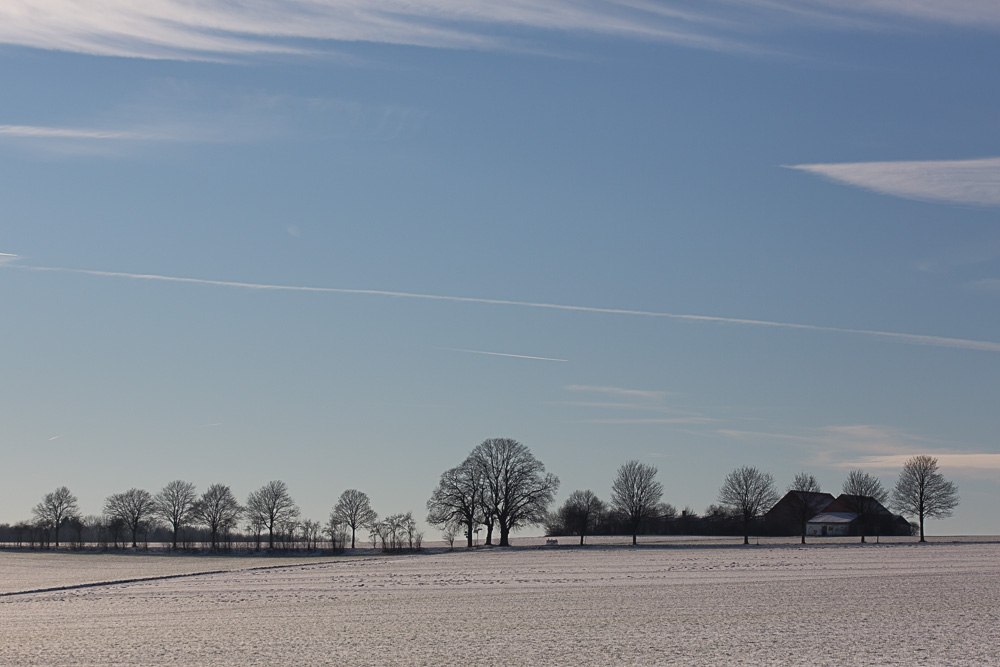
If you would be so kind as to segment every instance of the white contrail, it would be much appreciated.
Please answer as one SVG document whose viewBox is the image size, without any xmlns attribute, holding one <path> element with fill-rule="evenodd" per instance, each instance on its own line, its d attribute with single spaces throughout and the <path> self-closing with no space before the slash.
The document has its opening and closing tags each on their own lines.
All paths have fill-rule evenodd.
<svg viewBox="0 0 1000 667">
<path fill-rule="evenodd" d="M 440 348 L 444 350 L 484 355 L 506 357 L 534 360 L 550 361 L 557 362 L 568 362 L 567 359 L 552 358 L 544 357 L 495 352 L 477 350 L 454 348 Z"/>
<path fill-rule="evenodd" d="M 349 294 L 468 303 L 474 303 L 569 311 L 598 313 L 753 326 L 849 334 L 879 338 L 889 341 L 921 345 L 993 352 L 1000 352 L 1000 342 L 885 331 L 847 328 L 729 317 L 683 314 L 630 309 L 583 306 L 512 300 L 425 294 L 382 290 L 276 285 L 146 274 L 52 267 L 8 265 L 26 270 L 71 273 L 98 276 L 209 285 L 259 290 Z"/>
</svg>

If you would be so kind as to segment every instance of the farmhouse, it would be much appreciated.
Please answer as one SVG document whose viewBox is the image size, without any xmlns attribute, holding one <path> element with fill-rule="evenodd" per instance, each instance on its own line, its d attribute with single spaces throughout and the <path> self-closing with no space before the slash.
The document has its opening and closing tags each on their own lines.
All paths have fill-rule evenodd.
<svg viewBox="0 0 1000 667">
<path fill-rule="evenodd" d="M 859 505 L 867 506 L 869 516 L 864 531 L 866 535 L 911 535 L 912 525 L 901 516 L 893 514 L 874 498 L 853 496 L 844 493 L 835 499 L 830 493 L 794 491 L 789 492 L 764 515 L 764 533 L 773 536 L 793 536 L 802 534 L 804 519 L 806 536 L 858 536 L 862 532 L 858 514 Z"/>
<path fill-rule="evenodd" d="M 806 531 L 808 536 L 846 536 L 850 534 L 852 524 L 855 524 L 854 528 L 856 531 L 857 515 L 849 512 L 824 512 L 818 514 L 807 522 L 807 527 Z"/>
<path fill-rule="evenodd" d="M 912 525 L 902 516 L 893 514 L 874 498 L 841 494 L 837 499 L 825 507 L 822 511 L 807 522 L 807 535 L 818 536 L 860 535 L 862 531 L 859 508 L 866 507 L 868 516 L 864 528 L 864 533 L 868 535 L 903 536 L 912 534 Z"/>
<path fill-rule="evenodd" d="M 764 528 L 765 534 L 773 536 L 790 536 L 801 535 L 803 530 L 803 522 L 817 515 L 836 499 L 830 493 L 811 492 L 791 490 L 764 515 Z"/>
</svg>

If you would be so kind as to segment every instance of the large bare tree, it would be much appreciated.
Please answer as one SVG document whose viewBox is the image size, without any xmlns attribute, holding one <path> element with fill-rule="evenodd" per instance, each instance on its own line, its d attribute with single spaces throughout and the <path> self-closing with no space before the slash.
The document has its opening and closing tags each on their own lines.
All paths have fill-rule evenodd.
<svg viewBox="0 0 1000 667">
<path fill-rule="evenodd" d="M 888 496 L 879 479 L 859 469 L 855 469 L 850 471 L 842 487 L 846 502 L 858 517 L 861 542 L 864 543 L 866 531 L 869 525 L 880 520 L 879 513 Z"/>
<path fill-rule="evenodd" d="M 909 458 L 904 464 L 903 469 L 893 491 L 892 500 L 893 507 L 902 514 L 917 517 L 919 524 L 919 542 L 925 542 L 924 518 L 942 518 L 950 516 L 959 502 L 958 490 L 954 483 L 947 481 L 939 471 L 937 458 L 925 455 Z"/>
<path fill-rule="evenodd" d="M 605 504 L 591 490 L 575 490 L 567 499 L 558 511 L 558 520 L 566 530 L 580 536 L 580 546 L 584 544 L 585 535 L 591 531 L 605 512 Z"/>
<path fill-rule="evenodd" d="M 484 521 L 483 502 L 483 482 L 482 471 L 468 458 L 461 464 L 444 472 L 426 505 L 428 512 L 427 522 L 431 524 L 444 527 L 451 526 L 464 526 L 468 548 L 472 547 L 475 526 Z"/>
<path fill-rule="evenodd" d="M 79 518 L 78 500 L 65 485 L 50 493 L 45 494 L 42 501 L 32 510 L 40 526 L 53 528 L 54 534 L 55 549 L 59 549 L 59 541 L 60 529 L 65 522 L 73 518 Z"/>
<path fill-rule="evenodd" d="M 137 547 L 137 535 L 139 531 L 153 516 L 154 506 L 153 497 L 149 492 L 142 489 L 133 488 L 121 493 L 114 494 L 106 499 L 104 507 L 104 513 L 113 520 L 119 519 L 131 533 L 133 549 Z"/>
<path fill-rule="evenodd" d="M 210 529 L 211 549 L 217 549 L 219 542 L 219 534 L 227 530 L 237 523 L 243 511 L 242 507 L 228 485 L 221 484 L 212 484 L 202 495 L 193 508 L 192 519 Z"/>
<path fill-rule="evenodd" d="M 173 548 L 177 550 L 179 530 L 191 519 L 193 509 L 198 498 L 196 493 L 194 484 L 180 480 L 174 480 L 166 485 L 154 498 L 154 514 L 170 525 L 173 533 Z"/>
<path fill-rule="evenodd" d="M 799 523 L 801 531 L 801 543 L 806 544 L 806 532 L 808 521 L 818 513 L 820 500 L 830 496 L 820 496 L 821 488 L 817 479 L 813 475 L 803 471 L 797 474 L 788 489 L 791 494 L 788 509 L 790 515 Z"/>
<path fill-rule="evenodd" d="M 294 519 L 299 516 L 299 509 L 294 502 L 285 483 L 278 480 L 272 480 L 256 491 L 252 492 L 248 497 L 246 505 L 246 512 L 261 521 L 262 525 L 268 529 L 268 548 L 273 550 L 275 528 L 281 524 Z"/>
<path fill-rule="evenodd" d="M 500 531 L 500 546 L 509 546 L 509 532 L 518 527 L 540 523 L 545 520 L 547 509 L 553 500 L 559 484 L 558 477 L 546 472 L 544 466 L 530 451 L 526 446 L 512 439 L 496 438 L 486 440 L 475 448 L 470 456 L 474 465 L 478 467 L 483 477 L 486 504 L 489 512 L 494 516 Z"/>
<path fill-rule="evenodd" d="M 750 466 L 743 466 L 732 471 L 725 479 L 719 494 L 719 502 L 740 517 L 744 531 L 744 545 L 749 544 L 749 532 L 751 521 L 776 503 L 779 498 L 773 476 Z"/>
<path fill-rule="evenodd" d="M 369 497 L 365 493 L 355 489 L 348 489 L 342 493 L 333 509 L 332 517 L 351 528 L 351 549 L 355 548 L 356 529 L 373 525 L 378 518 L 378 514 L 372 509 Z"/>
<path fill-rule="evenodd" d="M 656 481 L 657 467 L 635 460 L 629 460 L 619 468 L 612 486 L 611 503 L 627 520 L 632 536 L 632 544 L 636 545 L 638 531 L 643 522 L 654 516 L 663 492 L 662 484 Z"/>
</svg>

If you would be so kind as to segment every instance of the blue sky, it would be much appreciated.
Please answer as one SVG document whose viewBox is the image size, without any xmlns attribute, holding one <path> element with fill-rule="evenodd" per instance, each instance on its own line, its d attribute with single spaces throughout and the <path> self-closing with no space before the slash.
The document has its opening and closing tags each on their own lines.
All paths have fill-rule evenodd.
<svg viewBox="0 0 1000 667">
<path fill-rule="evenodd" d="M 324 519 L 342 489 L 360 487 L 383 514 L 412 510 L 419 515 L 440 474 L 487 437 L 513 437 L 527 444 L 562 482 L 560 498 L 585 487 L 606 498 L 617 466 L 632 457 L 658 466 L 667 502 L 703 511 L 730 469 L 748 463 L 773 473 L 782 489 L 803 469 L 836 494 L 849 469 L 861 466 L 891 486 L 905 457 L 932 453 L 963 494 L 956 517 L 929 525 L 931 534 L 998 533 L 1000 316 L 1000 98 L 1000 8 L 986 0 L 939 3 L 823 0 L 459 2 L 283 1 L 102 3 L 101 9 L 68 0 L 7 0 L 0 9 L 0 350 L 0 415 L 7 482 L 0 489 L 0 521 L 23 519 L 44 493 L 65 483 L 79 496 L 85 513 L 99 513 L 104 496 L 135 485 L 156 491 L 172 479 L 228 483 L 241 498 L 270 479 L 285 480 L 308 518 Z"/>
</svg>

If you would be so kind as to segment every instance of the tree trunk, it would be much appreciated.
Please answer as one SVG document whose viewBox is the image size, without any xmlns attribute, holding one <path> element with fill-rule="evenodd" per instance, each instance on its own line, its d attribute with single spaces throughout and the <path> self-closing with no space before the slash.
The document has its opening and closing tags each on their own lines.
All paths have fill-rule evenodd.
<svg viewBox="0 0 1000 667">
<path fill-rule="evenodd" d="M 505 546 L 509 546 L 509 528 L 506 524 L 501 522 L 500 527 L 500 541 L 499 546 L 503 547 Z"/>
<path fill-rule="evenodd" d="M 584 535 L 585 534 L 581 533 L 580 538 L 580 546 L 583 546 L 584 544 Z"/>
<path fill-rule="evenodd" d="M 351 548 L 355 550 L 355 535 L 356 529 L 354 525 L 352 525 L 352 537 Z"/>
<path fill-rule="evenodd" d="M 637 533 L 635 532 L 633 532 L 632 537 L 632 545 L 635 546 L 637 545 Z"/>
<path fill-rule="evenodd" d="M 744 518 L 744 545 L 749 545 L 749 529 L 750 521 L 748 518 Z"/>
<path fill-rule="evenodd" d="M 273 523 L 268 526 L 269 534 L 269 550 L 273 550 Z"/>
<path fill-rule="evenodd" d="M 493 522 L 487 524 L 487 532 L 485 540 L 485 545 L 489 545 L 492 546 Z"/>
<path fill-rule="evenodd" d="M 920 533 L 919 542 L 925 542 L 924 525 L 924 517 L 922 513 L 919 516 L 919 531 Z"/>
</svg>

